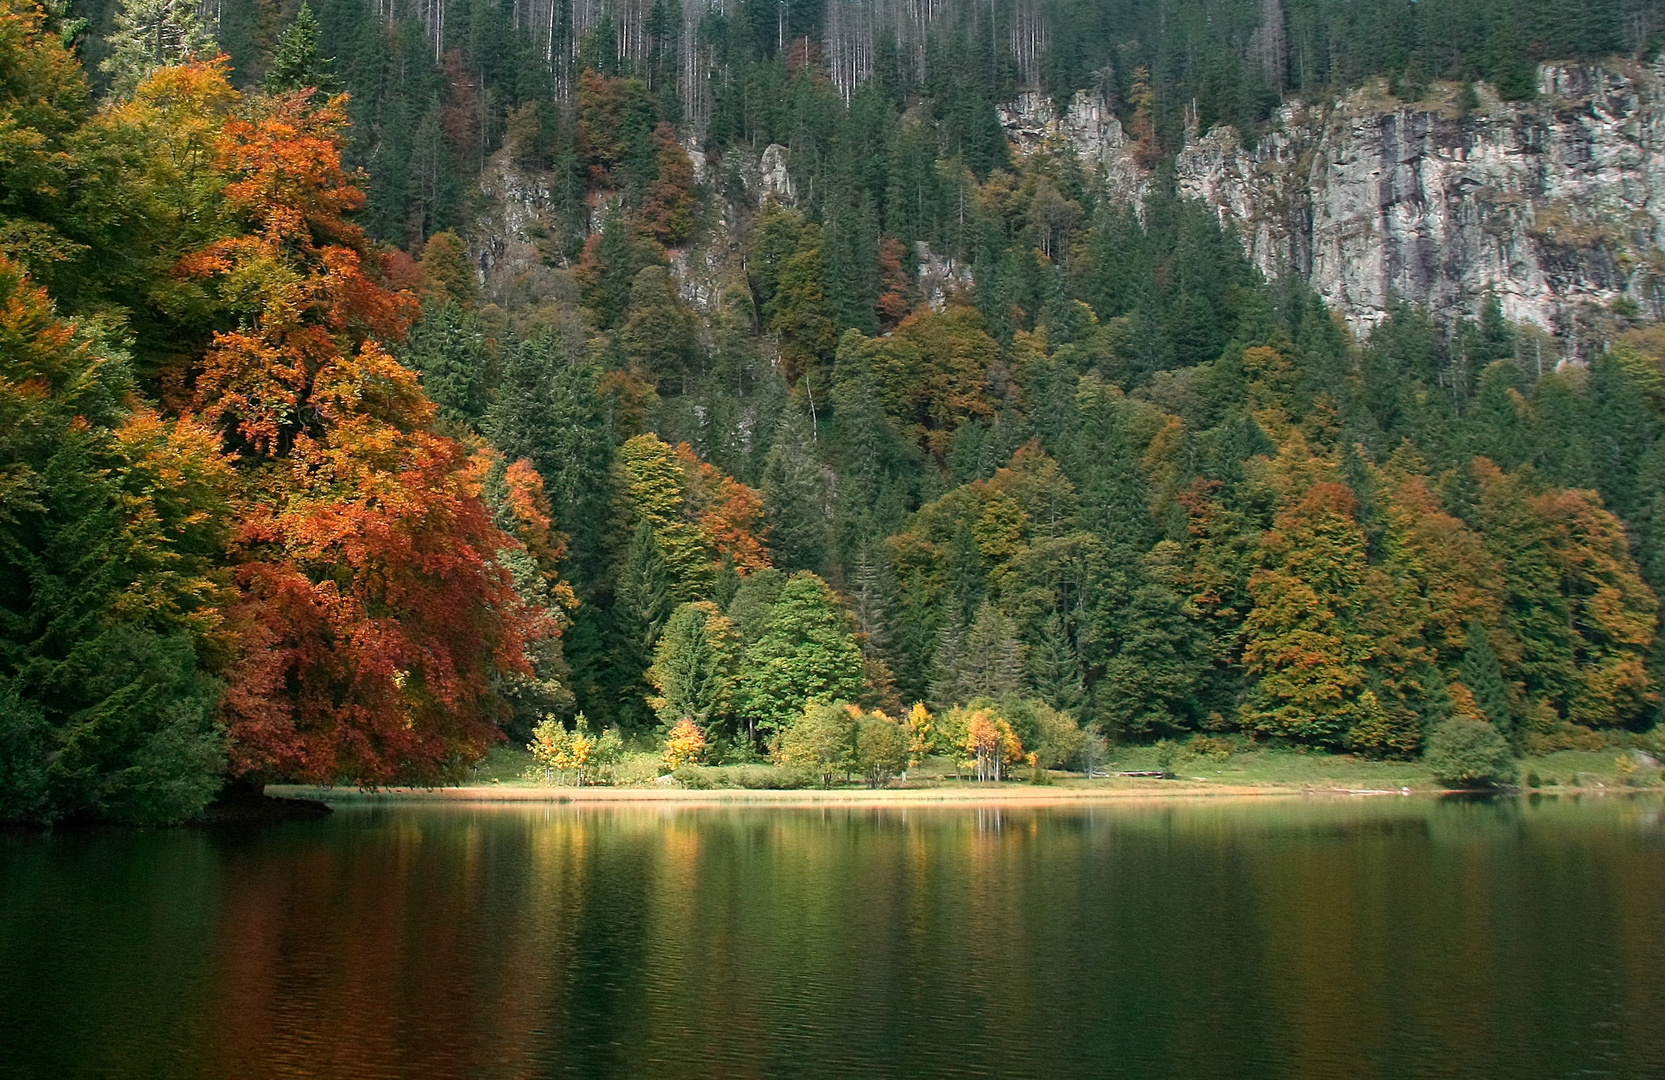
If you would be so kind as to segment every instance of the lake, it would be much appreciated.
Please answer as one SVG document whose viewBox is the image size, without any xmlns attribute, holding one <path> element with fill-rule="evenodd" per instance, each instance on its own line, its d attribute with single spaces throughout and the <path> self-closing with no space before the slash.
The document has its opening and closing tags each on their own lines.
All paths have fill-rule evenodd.
<svg viewBox="0 0 1665 1080">
<path fill-rule="evenodd" d="M 1042 808 L 351 806 L 325 819 L 272 826 L 161 831 L 102 829 L 0 835 L 0 1077 L 356 1078 L 1236 1077 L 1295 1078 L 1665 1077 L 1665 814 L 1654 796 L 1458 802 L 1411 798 L 1180 801 Z"/>
</svg>

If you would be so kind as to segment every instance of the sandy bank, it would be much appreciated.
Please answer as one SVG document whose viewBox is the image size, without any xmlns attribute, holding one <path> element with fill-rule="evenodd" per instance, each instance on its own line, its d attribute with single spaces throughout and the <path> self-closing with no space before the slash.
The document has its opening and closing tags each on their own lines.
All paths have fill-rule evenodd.
<svg viewBox="0 0 1665 1080">
<path fill-rule="evenodd" d="M 1100 786 L 1038 786 L 1015 784 L 916 788 L 801 790 L 644 788 L 590 788 L 479 786 L 439 788 L 393 788 L 367 791 L 346 787 L 330 788 L 300 785 L 269 785 L 265 790 L 272 796 L 321 800 L 333 804 L 398 803 L 494 803 L 734 805 L 806 806 L 849 805 L 966 805 L 1039 806 L 1155 799 L 1244 797 L 1265 798 L 1318 795 L 1400 794 L 1396 792 L 1352 792 L 1335 789 L 1304 789 L 1296 786 L 1203 784 L 1174 781 L 1149 781 Z"/>
</svg>

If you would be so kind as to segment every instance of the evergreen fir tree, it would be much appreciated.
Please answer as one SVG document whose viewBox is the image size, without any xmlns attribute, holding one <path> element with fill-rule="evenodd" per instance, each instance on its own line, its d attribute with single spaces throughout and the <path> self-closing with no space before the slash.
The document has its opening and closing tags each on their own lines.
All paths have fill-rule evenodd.
<svg viewBox="0 0 1665 1080">
<path fill-rule="evenodd" d="M 1468 643 L 1462 658 L 1460 677 L 1484 715 L 1517 749 L 1522 735 L 1507 683 L 1504 679 L 1497 655 L 1491 644 L 1489 633 L 1483 623 L 1475 622 L 1468 627 Z"/>
<path fill-rule="evenodd" d="M 658 693 L 648 700 L 666 729 L 687 718 L 709 732 L 716 726 L 731 735 L 730 723 L 740 655 L 739 633 L 713 602 L 704 601 L 680 605 L 669 618 L 655 648 L 654 660 L 645 677 Z"/>
<path fill-rule="evenodd" d="M 789 569 L 821 570 L 825 567 L 827 555 L 827 537 L 825 480 L 815 451 L 810 422 L 793 410 L 783 418 L 766 460 L 762 487 L 771 546 L 776 555 L 778 564 Z"/>
<path fill-rule="evenodd" d="M 1063 619 L 1057 611 L 1049 613 L 1042 625 L 1038 639 L 1028 654 L 1028 669 L 1031 683 L 1039 697 L 1054 708 L 1063 711 L 1077 711 L 1085 701 L 1083 672 L 1079 654 L 1069 636 Z"/>
<path fill-rule="evenodd" d="M 561 341 L 554 331 L 542 330 L 505 350 L 497 399 L 488 410 L 482 427 L 507 460 L 529 459 L 542 477 L 558 528 L 570 535 L 572 571 L 581 592 L 587 592 L 607 566 L 608 554 L 622 538 L 612 537 L 609 525 L 613 497 L 613 450 L 599 387 L 599 374 L 588 364 L 568 357 Z"/>
<path fill-rule="evenodd" d="M 210 57 L 214 49 L 213 37 L 200 22 L 197 0 L 123 0 L 117 11 L 114 30 L 108 40 L 109 55 L 99 67 L 110 81 L 111 93 L 118 98 L 130 98 L 137 86 L 159 68 L 183 64 L 195 59 Z"/>
<path fill-rule="evenodd" d="M 401 352 L 402 360 L 422 373 L 424 391 L 439 408 L 440 419 L 466 432 L 476 427 L 485 416 L 492 382 L 492 357 L 479 319 L 452 300 L 431 312 L 413 328 Z"/>
<path fill-rule="evenodd" d="M 650 655 L 674 603 L 670 573 L 656 531 L 648 520 L 642 519 L 636 527 L 619 572 L 615 593 L 615 608 L 626 622 L 632 643 L 643 657 Z"/>
<path fill-rule="evenodd" d="M 959 666 L 959 685 L 955 688 L 954 703 L 961 704 L 980 697 L 995 699 L 1023 696 L 1028 689 L 1025 668 L 1026 649 L 1019 640 L 1015 622 L 992 604 L 984 601 L 966 633 Z"/>
<path fill-rule="evenodd" d="M 331 70 L 332 60 L 322 56 L 320 52 L 322 29 L 318 19 L 307 2 L 303 0 L 293 22 L 280 36 L 272 62 L 262 86 L 269 93 L 288 93 L 310 88 L 326 98 L 340 91 L 341 84 Z"/>
</svg>

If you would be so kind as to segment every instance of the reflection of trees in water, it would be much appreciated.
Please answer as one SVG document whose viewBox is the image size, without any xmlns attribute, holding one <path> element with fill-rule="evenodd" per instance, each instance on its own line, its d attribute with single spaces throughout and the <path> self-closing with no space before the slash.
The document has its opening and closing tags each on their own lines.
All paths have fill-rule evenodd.
<svg viewBox="0 0 1665 1080">
<path fill-rule="evenodd" d="M 1327 1076 L 1433 1073 L 1455 1059 L 1533 1075 L 1592 1060 L 1638 1076 L 1665 1048 L 1653 1018 L 1665 1005 L 1656 899 L 1665 892 L 1658 796 L 1453 804 L 1416 799 L 1181 802 L 1048 810 L 1007 807 L 820 808 L 803 810 L 526 807 L 358 810 L 257 834 L 121 834 L 51 863 L 10 862 L 0 888 L 11 936 L 0 940 L 0 975 L 12 974 L 28 941 L 81 940 L 111 960 L 96 969 L 61 949 L 58 1039 L 77 1063 L 116 1059 L 85 1032 L 90 1015 L 119 1036 L 130 1072 L 166 1053 L 184 1075 L 683 1076 L 819 1069 L 818 1074 L 942 1075 L 971 1061 L 993 1073 L 1095 1076 L 1111 1061 L 1135 1075 Z M 34 932 L 46 909 L 26 883 L 83 921 Z M 0 1017 L 39 1009 L 0 978 Z"/>
</svg>

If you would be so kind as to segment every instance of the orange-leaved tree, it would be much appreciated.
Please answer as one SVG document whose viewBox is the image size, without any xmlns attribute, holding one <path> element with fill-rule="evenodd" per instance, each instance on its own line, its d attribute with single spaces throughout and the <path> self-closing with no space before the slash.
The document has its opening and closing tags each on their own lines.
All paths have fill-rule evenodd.
<svg viewBox="0 0 1665 1080">
<path fill-rule="evenodd" d="M 676 446 L 676 453 L 683 466 L 685 478 L 684 500 L 697 520 L 697 528 L 719 559 L 727 557 L 742 574 L 770 566 L 770 555 L 762 539 L 765 529 L 762 497 L 757 491 L 725 474 L 714 466 L 700 459 L 687 442 Z"/>
<path fill-rule="evenodd" d="M 378 254 L 348 216 L 364 199 L 340 164 L 346 97 L 316 105 L 300 93 L 246 100 L 221 133 L 218 161 L 235 230 L 182 261 L 178 273 L 207 283 L 231 326 L 216 333 L 196 377 L 190 407 L 219 428 L 244 477 L 244 499 L 231 548 L 240 595 L 231 616 L 243 639 L 224 705 L 236 774 L 379 783 L 430 779 L 453 772 L 498 737 L 501 675 L 528 672 L 523 646 L 538 617 L 520 599 L 498 553 L 520 546 L 493 523 L 460 445 L 430 431 L 435 412 L 413 372 L 397 363 L 380 342 L 401 337 L 416 309 L 414 298 L 381 285 Z"/>
</svg>

